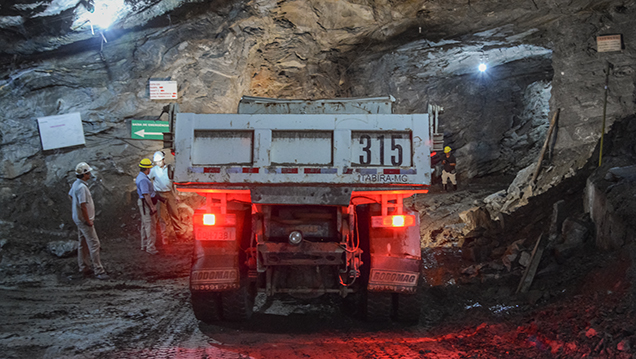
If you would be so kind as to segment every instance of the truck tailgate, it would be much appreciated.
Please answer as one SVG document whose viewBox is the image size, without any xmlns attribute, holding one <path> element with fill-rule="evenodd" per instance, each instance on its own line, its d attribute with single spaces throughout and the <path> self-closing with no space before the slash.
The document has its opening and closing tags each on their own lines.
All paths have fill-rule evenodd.
<svg viewBox="0 0 636 359">
<path fill-rule="evenodd" d="M 430 184 L 430 142 L 428 132 L 428 115 L 368 114 L 277 114 L 203 114 L 179 113 L 175 122 L 176 163 L 181 164 L 175 168 L 174 180 L 180 187 L 233 188 L 248 189 L 265 185 L 310 185 L 323 184 L 340 185 L 369 190 L 390 189 L 419 189 Z"/>
</svg>

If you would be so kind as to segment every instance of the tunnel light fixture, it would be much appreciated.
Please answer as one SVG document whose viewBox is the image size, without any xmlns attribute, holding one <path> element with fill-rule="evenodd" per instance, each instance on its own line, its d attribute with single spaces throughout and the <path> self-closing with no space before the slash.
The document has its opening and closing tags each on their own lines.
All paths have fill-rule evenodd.
<svg viewBox="0 0 636 359">
<path fill-rule="evenodd" d="M 93 13 L 95 9 L 94 4 L 94 0 L 81 0 L 80 3 L 84 5 L 84 6 L 88 12 Z"/>
<path fill-rule="evenodd" d="M 85 18 L 90 22 L 92 27 L 94 25 L 106 31 L 120 15 L 124 10 L 125 5 L 123 0 L 95 0 L 88 3 L 92 6 L 92 12 L 87 8 L 88 12 L 85 14 Z"/>
<path fill-rule="evenodd" d="M 480 63 L 478 67 L 478 70 L 481 72 L 485 72 L 487 69 L 487 65 L 484 63 Z"/>
</svg>

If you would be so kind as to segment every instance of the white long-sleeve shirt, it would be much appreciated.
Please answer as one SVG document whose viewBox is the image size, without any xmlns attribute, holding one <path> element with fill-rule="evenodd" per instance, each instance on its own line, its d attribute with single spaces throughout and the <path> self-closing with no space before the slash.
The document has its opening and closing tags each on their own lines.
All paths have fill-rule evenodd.
<svg viewBox="0 0 636 359">
<path fill-rule="evenodd" d="M 172 185 L 171 181 L 168 176 L 168 167 L 166 164 L 163 168 L 159 166 L 154 166 L 151 170 L 148 177 L 153 181 L 153 186 L 155 191 L 160 192 L 167 192 L 172 190 Z"/>
</svg>

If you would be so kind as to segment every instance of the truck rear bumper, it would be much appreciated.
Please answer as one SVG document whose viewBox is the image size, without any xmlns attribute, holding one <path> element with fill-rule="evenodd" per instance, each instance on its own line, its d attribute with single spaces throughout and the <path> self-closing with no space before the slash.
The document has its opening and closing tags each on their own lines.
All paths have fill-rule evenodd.
<svg viewBox="0 0 636 359">
<path fill-rule="evenodd" d="M 259 272 L 264 272 L 267 266 L 299 266 L 331 265 L 335 266 L 344 264 L 343 253 L 346 251 L 337 243 L 317 243 L 305 241 L 298 245 L 294 245 L 286 243 L 261 243 L 257 245 L 258 255 L 258 268 Z"/>
</svg>

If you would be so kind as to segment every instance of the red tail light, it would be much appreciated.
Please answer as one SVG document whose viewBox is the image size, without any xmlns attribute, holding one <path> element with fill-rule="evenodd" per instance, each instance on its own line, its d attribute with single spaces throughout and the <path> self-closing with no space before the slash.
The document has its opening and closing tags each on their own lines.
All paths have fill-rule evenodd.
<svg viewBox="0 0 636 359">
<path fill-rule="evenodd" d="M 199 213 L 194 215 L 194 224 L 201 226 L 236 226 L 236 214 L 227 214 L 203 213 Z"/>
<path fill-rule="evenodd" d="M 387 216 L 372 216 L 372 227 L 376 228 L 383 227 L 390 227 L 390 228 L 415 226 L 415 216 L 411 215 L 391 215 Z"/>
<path fill-rule="evenodd" d="M 212 226 L 216 224 L 216 218 L 215 214 L 203 214 L 203 225 L 210 226 Z"/>
</svg>

